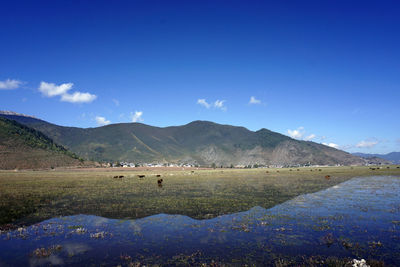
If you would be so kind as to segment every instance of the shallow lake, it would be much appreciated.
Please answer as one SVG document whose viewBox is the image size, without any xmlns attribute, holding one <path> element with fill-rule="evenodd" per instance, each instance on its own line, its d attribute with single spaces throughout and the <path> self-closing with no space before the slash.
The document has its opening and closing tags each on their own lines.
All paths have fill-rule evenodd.
<svg viewBox="0 0 400 267">
<path fill-rule="evenodd" d="M 291 264 L 311 261 L 320 264 L 330 258 L 346 261 L 350 259 L 364 259 L 384 262 L 386 267 L 400 265 L 400 177 L 377 176 L 355 178 L 319 192 L 300 196 L 267 210 L 258 206 L 244 212 L 224 215 L 212 219 L 196 220 L 186 216 L 161 214 L 134 220 L 118 220 L 89 215 L 80 215 L 53 218 L 30 226 L 11 231 L 3 231 L 0 235 L 0 266 L 84 265 L 135 266 L 158 264 L 164 265 L 214 263 L 238 265 L 248 264 L 263 265 L 278 265 L 283 262 Z"/>
</svg>

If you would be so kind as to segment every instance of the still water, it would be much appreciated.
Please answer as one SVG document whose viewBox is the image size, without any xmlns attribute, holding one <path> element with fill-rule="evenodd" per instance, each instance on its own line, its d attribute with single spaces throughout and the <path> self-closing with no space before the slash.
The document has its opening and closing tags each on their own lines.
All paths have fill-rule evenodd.
<svg viewBox="0 0 400 267">
<path fill-rule="evenodd" d="M 352 259 L 364 259 L 384 262 L 386 266 L 400 266 L 400 177 L 389 177 L 379 176 L 355 178 L 320 192 L 300 196 L 267 210 L 261 207 L 256 207 L 244 212 L 229 214 L 206 220 L 196 220 L 186 216 L 161 214 L 134 220 L 118 220 L 89 215 L 80 215 L 53 218 L 31 226 L 0 233 L 0 266 L 86 265 L 127 266 L 137 266 L 157 264 L 162 265 L 224 264 L 233 265 L 253 264 L 258 265 L 272 265 L 282 262 L 295 264 L 312 260 L 320 262 L 327 259 L 332 258 L 345 262 Z"/>
</svg>

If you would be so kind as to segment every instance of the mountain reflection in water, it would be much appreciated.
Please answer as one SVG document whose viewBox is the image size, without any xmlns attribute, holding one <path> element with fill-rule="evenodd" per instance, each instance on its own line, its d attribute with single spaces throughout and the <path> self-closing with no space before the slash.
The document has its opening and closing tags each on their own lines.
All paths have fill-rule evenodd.
<svg viewBox="0 0 400 267">
<path fill-rule="evenodd" d="M 284 258 L 296 261 L 301 256 L 336 257 L 342 259 L 364 258 L 384 261 L 386 265 L 397 265 L 400 256 L 400 177 L 367 177 L 353 179 L 319 192 L 300 196 L 267 210 L 260 207 L 254 207 L 248 211 L 220 216 L 209 220 L 196 220 L 186 216 L 161 214 L 134 220 L 118 220 L 89 215 L 79 215 L 55 218 L 24 228 L 0 234 L 0 265 L 22 266 L 63 265 L 94 265 L 163 264 L 188 264 L 217 262 L 236 265 L 248 264 L 265 265 L 272 264 L 278 260 Z"/>
</svg>

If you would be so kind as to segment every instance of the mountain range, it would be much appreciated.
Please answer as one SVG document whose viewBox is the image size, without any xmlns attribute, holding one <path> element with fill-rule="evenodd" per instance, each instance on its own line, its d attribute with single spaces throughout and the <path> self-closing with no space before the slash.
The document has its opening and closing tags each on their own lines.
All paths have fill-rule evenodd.
<svg viewBox="0 0 400 267">
<path fill-rule="evenodd" d="M 358 153 L 352 153 L 353 155 L 367 159 L 376 158 L 384 159 L 385 160 L 395 164 L 400 164 L 400 152 L 393 152 L 385 154 L 371 154 L 356 152 Z"/>
<path fill-rule="evenodd" d="M 42 133 L 79 156 L 91 160 L 111 162 L 122 161 L 139 163 L 164 162 L 189 163 L 193 164 L 206 165 L 216 164 L 217 166 L 244 165 L 256 164 L 263 165 L 277 165 L 284 166 L 309 164 L 314 165 L 363 165 L 366 161 L 359 157 L 340 150 L 310 141 L 302 141 L 265 129 L 261 129 L 257 131 L 251 131 L 243 127 L 219 124 L 207 121 L 194 121 L 185 125 L 160 128 L 140 123 L 122 123 L 93 128 L 83 128 L 59 126 L 30 116 L 11 112 L 0 112 L 0 116 L 15 121 Z"/>
</svg>

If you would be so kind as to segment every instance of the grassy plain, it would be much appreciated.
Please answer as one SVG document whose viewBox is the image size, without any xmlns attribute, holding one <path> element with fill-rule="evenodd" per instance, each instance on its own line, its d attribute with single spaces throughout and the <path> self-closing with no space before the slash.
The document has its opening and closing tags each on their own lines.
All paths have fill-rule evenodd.
<svg viewBox="0 0 400 267">
<path fill-rule="evenodd" d="M 45 171 L 0 171 L 0 225 L 4 226 L 10 223 L 17 225 L 29 224 L 53 217 L 77 214 L 91 214 L 111 218 L 138 218 L 160 213 L 177 214 L 182 214 L 199 219 L 210 218 L 223 214 L 247 210 L 255 206 L 269 208 L 301 194 L 315 192 L 332 186 L 357 176 L 390 175 L 400 176 L 400 166 L 385 166 L 378 169 L 372 170 L 368 167 L 313 167 L 277 169 L 246 169 L 174 170 L 151 168 L 147 170 L 122 169 L 74 170 L 60 169 Z M 163 178 L 162 187 L 158 186 L 157 180 Z M 123 178 L 112 178 L 123 174 Z M 146 177 L 139 178 L 139 174 Z M 329 175 L 329 179 L 324 178 Z"/>
</svg>

